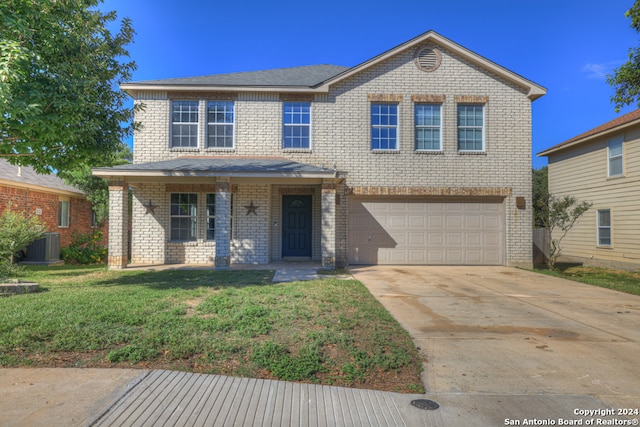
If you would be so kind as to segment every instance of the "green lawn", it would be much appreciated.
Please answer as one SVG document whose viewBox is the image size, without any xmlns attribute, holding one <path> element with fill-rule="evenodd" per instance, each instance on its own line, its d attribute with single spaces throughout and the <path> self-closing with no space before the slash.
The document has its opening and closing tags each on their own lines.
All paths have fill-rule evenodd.
<svg viewBox="0 0 640 427">
<path fill-rule="evenodd" d="M 155 368 L 372 388 L 404 392 L 422 392 L 420 358 L 408 335 L 359 281 L 335 278 L 279 284 L 271 283 L 273 271 L 107 271 L 104 266 L 61 266 L 48 268 L 30 267 L 22 278 L 39 282 L 42 292 L 0 298 L 0 366 L 54 366 Z"/>
<path fill-rule="evenodd" d="M 545 268 L 536 269 L 538 272 L 568 279 L 605 288 L 636 295 L 640 295 L 640 272 L 627 271 L 621 270 L 614 270 L 602 268 L 577 266 L 573 265 L 565 265 L 559 264 L 556 270 L 552 271 Z"/>
</svg>

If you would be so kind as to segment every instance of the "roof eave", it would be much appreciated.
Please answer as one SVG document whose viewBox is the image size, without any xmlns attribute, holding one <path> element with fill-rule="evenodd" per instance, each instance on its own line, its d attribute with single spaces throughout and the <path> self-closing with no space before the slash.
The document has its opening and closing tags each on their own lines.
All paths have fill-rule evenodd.
<svg viewBox="0 0 640 427">
<path fill-rule="evenodd" d="M 576 140 L 565 144 L 563 143 L 542 151 L 536 154 L 537 157 L 548 156 L 557 152 L 580 145 L 611 134 L 614 133 L 625 130 L 630 127 L 640 125 L 640 119 L 637 119 L 630 122 L 608 129 L 602 131 Z"/>
<path fill-rule="evenodd" d="M 124 169 L 115 170 L 107 168 L 97 168 L 92 170 L 92 175 L 108 179 L 112 179 L 133 178 L 137 177 L 141 178 L 176 177 L 193 177 L 197 178 L 208 177 L 264 178 L 337 178 L 338 172 L 333 170 L 324 172 L 284 172 L 270 171 L 266 172 L 254 171 L 250 172 L 240 171 L 187 171 L 165 170 L 153 170 L 147 171 Z"/>
<path fill-rule="evenodd" d="M 120 86 L 121 90 L 134 97 L 136 91 L 165 91 L 169 92 L 173 91 L 192 92 L 273 92 L 296 93 L 324 93 L 328 92 L 328 87 L 290 86 L 259 86 L 213 85 L 186 85 L 166 84 L 168 85 L 156 84 L 127 83 Z"/>
</svg>

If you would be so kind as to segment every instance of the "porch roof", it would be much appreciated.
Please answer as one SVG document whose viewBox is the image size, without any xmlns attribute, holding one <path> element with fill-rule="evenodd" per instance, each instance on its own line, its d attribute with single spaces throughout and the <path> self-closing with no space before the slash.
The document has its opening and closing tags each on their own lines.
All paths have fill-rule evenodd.
<svg viewBox="0 0 640 427">
<path fill-rule="evenodd" d="M 235 157 L 231 156 L 191 157 L 186 156 L 169 160 L 154 162 L 121 165 L 108 168 L 93 168 L 93 175 L 108 179 L 167 177 L 228 177 L 257 178 L 337 178 L 338 172 L 334 169 L 296 162 L 285 158 L 275 157 Z"/>
</svg>

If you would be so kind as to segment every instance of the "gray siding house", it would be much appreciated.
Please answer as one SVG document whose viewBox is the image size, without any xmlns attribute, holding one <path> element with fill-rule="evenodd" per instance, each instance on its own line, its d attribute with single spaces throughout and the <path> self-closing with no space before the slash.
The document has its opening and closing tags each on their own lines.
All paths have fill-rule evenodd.
<svg viewBox="0 0 640 427">
<path fill-rule="evenodd" d="M 327 269 L 350 264 L 423 264 L 532 266 L 531 202 L 531 103 L 547 90 L 436 33 L 431 30 L 352 68 L 324 65 L 127 83 L 121 88 L 146 107 L 135 115 L 142 128 L 134 136 L 134 164 L 94 169 L 94 174 L 110 180 L 109 267 L 124 268 L 130 255 L 132 264 L 194 263 L 227 268 L 235 264 L 263 264 L 279 260 L 314 260 Z M 127 254 L 127 188 L 133 187 L 131 254 Z"/>
</svg>

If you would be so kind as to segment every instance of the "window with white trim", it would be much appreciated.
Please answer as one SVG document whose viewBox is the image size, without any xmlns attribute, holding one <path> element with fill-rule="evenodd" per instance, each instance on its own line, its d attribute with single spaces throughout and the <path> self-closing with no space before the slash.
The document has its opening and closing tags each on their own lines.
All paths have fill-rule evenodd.
<svg viewBox="0 0 640 427">
<path fill-rule="evenodd" d="M 172 193 L 170 203 L 170 239 L 173 241 L 193 241 L 197 239 L 197 194 L 191 193 Z"/>
<path fill-rule="evenodd" d="M 398 144 L 398 104 L 375 103 L 371 103 L 371 150 L 397 150 Z"/>
<path fill-rule="evenodd" d="M 207 148 L 233 148 L 234 132 L 234 101 L 207 101 Z"/>
<path fill-rule="evenodd" d="M 171 106 L 171 148 L 198 148 L 198 115 L 199 101 L 172 101 Z"/>
<path fill-rule="evenodd" d="M 68 228 L 69 226 L 70 206 L 70 202 L 67 200 L 59 200 L 58 205 L 58 228 Z"/>
<path fill-rule="evenodd" d="M 441 151 L 441 104 L 416 104 L 414 108 L 415 144 L 415 150 L 420 151 Z"/>
<path fill-rule="evenodd" d="M 206 204 L 207 226 L 207 240 L 215 240 L 215 203 L 216 193 L 211 193 L 206 195 Z"/>
<path fill-rule="evenodd" d="M 623 137 L 619 137 L 608 141 L 608 176 L 610 177 L 619 176 L 623 174 Z"/>
<path fill-rule="evenodd" d="M 458 151 L 484 151 L 484 105 L 470 105 L 460 104 L 457 109 L 458 117 Z"/>
<path fill-rule="evenodd" d="M 311 116 L 310 112 L 311 102 L 283 102 L 283 149 L 310 149 L 310 138 Z"/>
<path fill-rule="evenodd" d="M 597 212 L 597 238 L 598 246 L 611 246 L 612 241 L 611 228 L 611 213 L 610 209 L 598 209 Z"/>
</svg>

